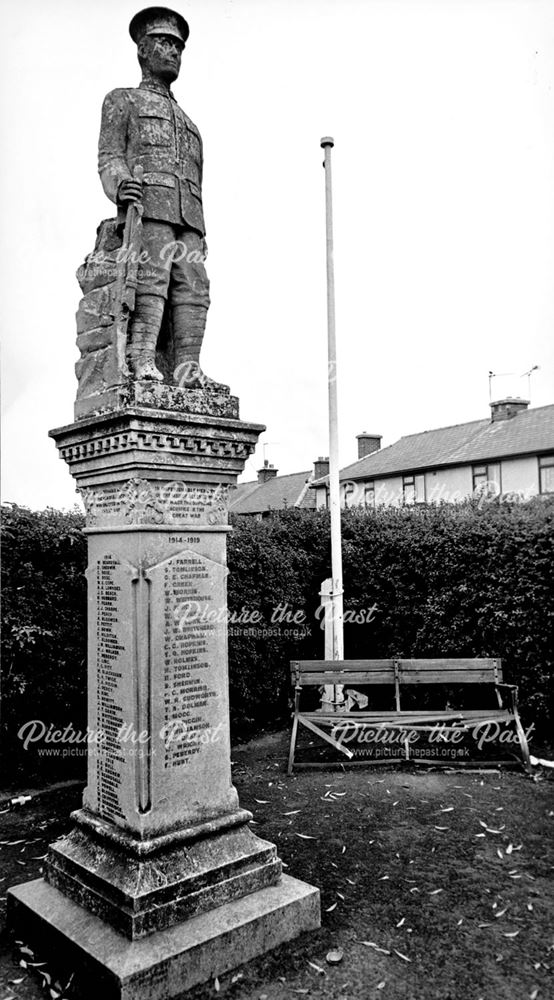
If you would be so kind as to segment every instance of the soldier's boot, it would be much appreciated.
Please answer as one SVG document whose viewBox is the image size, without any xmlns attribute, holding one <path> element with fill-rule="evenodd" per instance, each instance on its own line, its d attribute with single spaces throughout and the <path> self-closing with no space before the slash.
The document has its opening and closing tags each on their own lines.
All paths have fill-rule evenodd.
<svg viewBox="0 0 554 1000">
<path fill-rule="evenodd" d="M 159 296 L 148 294 L 139 294 L 136 299 L 136 304 L 131 326 L 127 357 L 130 369 L 135 379 L 163 381 L 163 375 L 157 368 L 155 364 L 156 347 L 165 305 L 165 300 Z"/>
<path fill-rule="evenodd" d="M 199 358 L 205 330 L 207 314 L 207 309 L 198 305 L 174 305 L 172 312 L 172 322 L 176 365 L 174 373 L 174 380 L 177 385 L 187 388 L 206 386 L 216 384 L 203 373 L 199 363 Z"/>
</svg>

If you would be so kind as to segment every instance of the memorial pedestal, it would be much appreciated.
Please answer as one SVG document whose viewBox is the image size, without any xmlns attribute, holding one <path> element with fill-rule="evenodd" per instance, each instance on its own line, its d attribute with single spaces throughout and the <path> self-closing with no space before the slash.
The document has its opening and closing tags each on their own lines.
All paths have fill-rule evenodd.
<svg viewBox="0 0 554 1000">
<path fill-rule="evenodd" d="M 88 417 L 51 433 L 78 484 L 87 510 L 89 611 L 88 618 L 88 783 L 71 833 L 50 847 L 45 879 L 9 891 L 11 921 L 23 938 L 33 934 L 84 963 L 97 985 L 114 997 L 170 998 L 197 982 L 222 972 L 304 931 L 319 926 L 319 892 L 283 875 L 274 845 L 257 838 L 247 825 L 252 815 L 241 808 L 231 780 L 228 699 L 226 574 L 227 496 L 263 428 L 239 421 L 236 399 L 222 405 L 220 392 L 210 412 L 210 393 L 206 391 L 201 415 L 197 391 L 188 413 L 183 393 L 163 387 L 153 393 L 133 391 L 142 404 Z"/>
</svg>

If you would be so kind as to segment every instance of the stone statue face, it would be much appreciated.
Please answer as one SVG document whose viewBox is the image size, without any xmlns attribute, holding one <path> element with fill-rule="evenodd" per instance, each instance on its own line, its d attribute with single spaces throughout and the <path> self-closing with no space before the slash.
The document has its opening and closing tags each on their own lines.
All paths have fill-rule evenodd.
<svg viewBox="0 0 554 1000">
<path fill-rule="evenodd" d="M 139 46 L 139 54 L 141 58 L 141 65 L 154 76 L 170 83 L 177 79 L 180 70 L 183 45 L 177 38 L 171 35 L 149 35 L 142 39 Z"/>
</svg>

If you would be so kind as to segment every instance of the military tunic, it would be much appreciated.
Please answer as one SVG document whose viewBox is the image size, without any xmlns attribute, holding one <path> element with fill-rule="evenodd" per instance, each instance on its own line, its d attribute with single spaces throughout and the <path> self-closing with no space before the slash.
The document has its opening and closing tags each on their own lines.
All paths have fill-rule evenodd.
<svg viewBox="0 0 554 1000">
<path fill-rule="evenodd" d="M 205 236 L 201 189 L 203 160 L 202 141 L 198 129 L 178 105 L 169 90 L 153 81 L 143 81 L 138 88 L 124 88 L 111 91 L 104 100 L 99 144 L 99 173 L 106 194 L 113 202 L 117 202 L 117 192 L 122 181 L 133 177 L 134 166 L 141 165 L 144 171 L 143 207 L 145 219 L 153 219 L 194 230 Z"/>
</svg>

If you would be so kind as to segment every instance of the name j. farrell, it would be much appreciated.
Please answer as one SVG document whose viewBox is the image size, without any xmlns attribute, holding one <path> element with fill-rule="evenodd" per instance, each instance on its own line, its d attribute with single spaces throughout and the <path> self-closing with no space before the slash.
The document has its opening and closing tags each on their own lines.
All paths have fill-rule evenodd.
<svg viewBox="0 0 554 1000">
<path fill-rule="evenodd" d="M 30 720 L 20 727 L 17 735 L 26 750 L 33 744 L 39 743 L 59 745 L 76 744 L 85 744 L 91 747 L 102 746 L 108 741 L 108 734 L 102 729 L 75 730 L 71 723 L 63 729 L 57 729 L 53 723 L 49 725 L 41 720 Z M 219 742 L 223 737 L 223 722 L 211 728 L 207 723 L 188 723 L 183 720 L 173 720 L 163 726 L 158 735 L 166 749 L 179 744 L 192 745 L 205 745 Z M 129 723 L 121 726 L 116 735 L 117 742 L 130 747 L 150 745 L 153 736 L 146 730 L 139 732 Z"/>
</svg>

